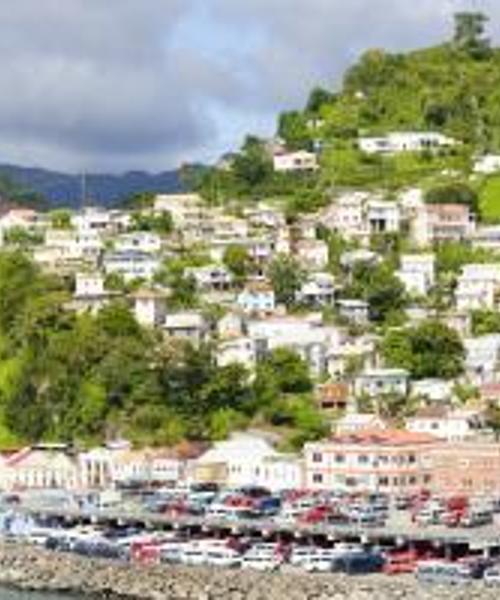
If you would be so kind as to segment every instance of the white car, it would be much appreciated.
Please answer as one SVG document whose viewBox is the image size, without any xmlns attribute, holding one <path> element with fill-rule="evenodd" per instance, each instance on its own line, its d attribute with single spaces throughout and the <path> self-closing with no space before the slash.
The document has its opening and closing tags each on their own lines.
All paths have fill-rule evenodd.
<svg viewBox="0 0 500 600">
<path fill-rule="evenodd" d="M 243 556 L 241 563 L 241 567 L 261 571 L 273 571 L 279 569 L 283 561 L 275 555 L 275 553 L 267 551 L 257 551 L 251 550 Z"/>
<path fill-rule="evenodd" d="M 485 584 L 490 587 L 495 587 L 500 586 L 500 567 L 491 567 L 486 569 L 483 576 Z"/>
<path fill-rule="evenodd" d="M 205 560 L 207 565 L 209 565 L 227 568 L 235 568 L 241 566 L 242 559 L 240 555 L 235 551 L 229 548 L 215 548 L 207 550 Z"/>
<path fill-rule="evenodd" d="M 294 547 L 291 553 L 289 559 L 289 563 L 294 566 L 299 566 L 308 561 L 318 556 L 316 548 L 308 546 Z"/>
</svg>

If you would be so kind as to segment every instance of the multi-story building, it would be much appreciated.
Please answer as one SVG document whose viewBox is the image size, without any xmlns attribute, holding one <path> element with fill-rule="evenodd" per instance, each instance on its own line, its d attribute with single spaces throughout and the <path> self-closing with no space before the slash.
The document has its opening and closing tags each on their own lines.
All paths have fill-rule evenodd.
<svg viewBox="0 0 500 600">
<path fill-rule="evenodd" d="M 497 292 L 500 287 L 500 264 L 493 263 L 489 264 L 469 264 L 464 266 L 457 282 L 457 286 L 455 290 L 455 296 L 456 306 L 459 311 L 465 311 L 495 308 Z"/>
<path fill-rule="evenodd" d="M 376 369 L 368 369 L 356 377 L 354 388 L 356 396 L 363 396 L 374 397 L 392 394 L 403 396 L 407 395 L 409 383 L 409 373 L 406 369 L 385 368 L 387 369 L 378 368 Z"/>
<path fill-rule="evenodd" d="M 306 485 L 307 489 L 326 490 L 347 490 L 355 492 L 367 491 L 394 494 L 415 492 L 429 486 L 432 480 L 432 464 L 428 458 L 430 450 L 440 443 L 436 438 L 430 435 L 389 429 L 366 430 L 353 433 L 336 435 L 325 441 L 309 443 L 304 446 L 304 454 Z"/>
<path fill-rule="evenodd" d="M 455 145 L 456 141 L 438 132 L 393 132 L 383 137 L 363 137 L 359 139 L 359 146 L 362 151 L 368 154 L 395 154 L 405 152 L 414 152 L 431 151 L 443 147 L 447 147 Z"/>
<path fill-rule="evenodd" d="M 471 237 L 475 228 L 475 219 L 467 205 L 450 203 L 448 204 L 421 204 L 417 210 L 411 224 L 411 234 L 414 242 L 420 246 L 428 246 L 434 243 L 447 242 L 458 242 L 463 241 Z"/>
<path fill-rule="evenodd" d="M 273 159 L 273 164 L 275 172 L 306 171 L 314 171 L 319 168 L 317 156 L 313 153 L 302 150 L 295 152 L 274 154 Z"/>
<path fill-rule="evenodd" d="M 407 293 L 417 296 L 425 296 L 434 284 L 435 280 L 435 258 L 434 254 L 407 254 L 400 257 L 400 269 L 394 273 L 404 285 Z"/>
</svg>

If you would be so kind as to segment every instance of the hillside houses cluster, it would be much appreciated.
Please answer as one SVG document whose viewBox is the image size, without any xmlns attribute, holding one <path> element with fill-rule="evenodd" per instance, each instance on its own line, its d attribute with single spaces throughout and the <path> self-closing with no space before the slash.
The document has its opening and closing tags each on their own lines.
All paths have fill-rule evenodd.
<svg viewBox="0 0 500 600">
<path fill-rule="evenodd" d="M 73 294 L 67 310 L 96 312 L 117 298 L 126 299 L 141 326 L 155 328 L 167 338 L 187 340 L 195 345 L 212 341 L 218 366 L 242 363 L 252 375 L 260 361 L 276 348 L 291 348 L 306 362 L 316 383 L 314 395 L 317 406 L 332 422 L 332 437 L 306 445 L 298 457 L 277 452 L 271 445 L 241 436 L 207 449 L 144 450 L 102 448 L 76 453 L 66 448 L 36 446 L 3 455 L 0 462 L 0 489 L 65 486 L 71 488 L 114 485 L 130 480 L 189 481 L 215 480 L 230 485 L 253 483 L 277 489 L 306 486 L 320 489 L 334 485 L 395 491 L 428 486 L 447 489 L 500 490 L 500 475 L 485 465 L 495 465 L 500 474 L 500 447 L 487 427 L 485 411 L 500 400 L 500 334 L 472 335 L 471 312 L 478 310 L 497 310 L 500 296 L 500 262 L 464 264 L 449 295 L 450 307 L 438 313 L 425 302 L 438 280 L 435 245 L 447 241 L 496 251 L 500 246 L 500 228 L 478 224 L 469 207 L 463 204 L 425 204 L 421 190 L 410 190 L 390 199 L 377 192 L 343 192 L 317 213 L 288 222 L 281 207 L 262 203 L 232 213 L 206 204 L 196 193 L 157 196 L 152 207 L 142 210 L 146 216 L 171 215 L 173 231 L 165 234 L 137 229 L 132 211 L 86 208 L 71 213 L 68 226 L 56 228 L 49 215 L 28 210 L 11 210 L 0 217 L 3 246 L 9 246 L 9 233 L 16 228 L 37 235 L 29 250 L 35 262 L 45 271 L 59 273 L 73 283 Z M 412 249 L 400 254 L 394 273 L 405 288 L 410 305 L 406 308 L 407 324 L 413 325 L 430 318 L 441 320 L 459 332 L 465 349 L 465 373 L 457 381 L 436 379 L 414 380 L 406 370 L 387 367 L 380 356 L 379 335 L 373 327 L 369 301 L 342 293 L 357 264 L 378 265 L 386 258 L 369 246 L 374 237 L 402 233 Z M 171 261 L 186 254 L 186 249 L 200 253 L 204 260 L 185 267 L 183 276 L 192 278 L 201 302 L 197 308 L 170 308 L 171 291 L 158 277 Z M 293 257 L 304 274 L 294 300 L 301 310 L 292 310 L 280 302 L 267 268 L 277 256 Z M 383 402 L 389 395 L 410 399 L 417 408 L 399 429 L 374 412 L 363 413 L 362 404 L 369 398 Z M 224 260 L 228 248 L 243 247 L 253 268 L 249 276 L 239 281 Z M 348 245 L 334 266 L 324 231 L 343 238 Z M 475 406 L 463 406 L 457 399 L 457 386 L 475 386 Z M 215 304 L 222 310 L 215 320 L 209 318 L 204 307 Z M 126 284 L 123 290 L 107 284 L 115 276 Z M 456 466 L 465 463 L 476 466 L 465 473 Z M 431 146 L 449 143 L 432 137 Z"/>
</svg>

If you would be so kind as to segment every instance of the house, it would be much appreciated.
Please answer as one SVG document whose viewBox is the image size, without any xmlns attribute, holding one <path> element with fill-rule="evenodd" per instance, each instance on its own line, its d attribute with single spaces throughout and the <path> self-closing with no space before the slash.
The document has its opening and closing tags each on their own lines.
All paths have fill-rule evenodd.
<svg viewBox="0 0 500 600">
<path fill-rule="evenodd" d="M 496 381 L 500 356 L 500 334 L 489 334 L 473 338 L 465 338 L 463 342 L 465 350 L 465 362 L 466 374 L 472 384 L 481 385 L 482 383 Z"/>
<path fill-rule="evenodd" d="M 354 299 L 339 299 L 336 303 L 338 309 L 339 315 L 352 322 L 359 325 L 364 325 L 368 323 L 369 319 L 369 304 L 365 301 Z"/>
<path fill-rule="evenodd" d="M 274 171 L 279 172 L 306 171 L 316 171 L 319 167 L 316 154 L 302 150 L 298 150 L 300 151 L 275 154 L 273 157 L 273 163 Z"/>
<path fill-rule="evenodd" d="M 250 282 L 238 296 L 237 301 L 238 306 L 246 313 L 267 314 L 273 313 L 276 307 L 274 290 L 270 285 L 264 282 Z"/>
<path fill-rule="evenodd" d="M 476 159 L 473 169 L 475 173 L 488 175 L 493 174 L 500 171 L 500 155 L 487 154 L 483 156 Z"/>
<path fill-rule="evenodd" d="M 430 487 L 433 492 L 440 495 L 456 495 L 496 497 L 500 494 L 500 444 L 492 441 L 471 439 L 467 439 L 463 441 L 445 443 L 435 447 L 429 454 L 432 461 L 432 483 Z"/>
<path fill-rule="evenodd" d="M 426 296 L 430 289 L 435 283 L 435 254 L 406 254 L 401 256 L 400 263 L 400 269 L 394 273 L 405 287 L 408 294 L 415 296 Z"/>
<path fill-rule="evenodd" d="M 411 396 L 415 398 L 421 398 L 431 402 L 436 402 L 445 403 L 451 401 L 453 396 L 453 392 L 454 382 L 435 378 L 430 378 L 414 381 L 411 384 Z"/>
<path fill-rule="evenodd" d="M 334 305 L 336 288 L 334 276 L 328 273 L 319 272 L 310 274 L 307 279 L 302 285 L 300 290 L 297 292 L 296 297 L 299 302 L 310 307 L 321 307 Z"/>
<path fill-rule="evenodd" d="M 335 430 L 337 434 L 349 434 L 369 430 L 383 430 L 388 428 L 388 424 L 380 416 L 373 413 L 361 413 L 357 412 L 348 412 L 335 423 Z"/>
<path fill-rule="evenodd" d="M 498 405 L 500 404 L 500 382 L 487 382 L 480 386 L 479 390 L 479 394 L 481 401 L 491 404 Z"/>
<path fill-rule="evenodd" d="M 329 411 L 330 410 L 345 410 L 347 407 L 349 399 L 349 387 L 346 383 L 331 381 L 317 386 L 316 393 L 316 398 L 318 406 L 321 410 Z"/>
<path fill-rule="evenodd" d="M 496 251 L 500 250 L 500 225 L 481 225 L 476 228 L 471 237 L 471 243 L 473 247 Z"/>
<path fill-rule="evenodd" d="M 114 232 L 115 228 L 112 223 L 111 216 L 111 212 L 101 207 L 87 207 L 77 213 L 76 213 L 71 216 L 71 225 L 79 234 L 92 233 L 99 234 L 105 232 Z"/>
<path fill-rule="evenodd" d="M 303 470 L 301 460 L 297 457 L 277 452 L 267 440 L 259 436 L 248 433 L 236 433 L 228 440 L 215 443 L 213 447 L 199 457 L 191 466 L 190 479 L 194 482 L 215 482 L 228 487 L 239 487 L 253 485 L 264 486 L 274 491 L 286 489 L 301 489 L 303 485 Z"/>
<path fill-rule="evenodd" d="M 347 240 L 364 240 L 368 238 L 369 234 L 365 219 L 365 212 L 364 205 L 368 198 L 370 198 L 369 194 L 362 192 L 355 192 L 341 196 L 333 203 L 321 211 L 319 220 L 323 226 L 330 230 L 338 233 Z"/>
<path fill-rule="evenodd" d="M 259 340 L 248 337 L 240 337 L 221 342 L 216 349 L 216 362 L 219 367 L 223 367 L 232 364 L 237 363 L 242 365 L 251 371 L 257 366 L 257 361 L 265 355 L 267 350 L 267 345 L 265 340 Z"/>
<path fill-rule="evenodd" d="M 382 137 L 363 137 L 359 139 L 359 144 L 360 150 L 368 154 L 396 154 L 404 152 L 413 152 L 432 151 L 444 147 L 449 147 L 455 145 L 456 141 L 440 133 L 434 132 L 394 132 Z"/>
<path fill-rule="evenodd" d="M 400 207 L 396 202 L 386 201 L 378 199 L 370 199 L 366 202 L 365 209 L 365 219 L 368 225 L 369 230 L 371 234 L 386 233 L 394 233 L 400 231 L 401 219 Z"/>
<path fill-rule="evenodd" d="M 306 268 L 312 270 L 322 270 L 327 267 L 329 260 L 329 252 L 327 243 L 321 240 L 311 239 L 304 239 L 294 244 L 294 253 L 296 257 L 302 264 Z"/>
<path fill-rule="evenodd" d="M 460 441 L 470 437 L 477 436 L 478 432 L 484 431 L 485 425 L 484 415 L 479 411 L 475 410 L 460 409 L 450 410 L 446 407 L 442 406 L 430 406 L 420 410 L 412 417 L 406 420 L 406 429 L 413 432 L 427 433 L 449 441 Z"/>
<path fill-rule="evenodd" d="M 219 339 L 223 340 L 237 338 L 243 336 L 245 329 L 245 323 L 242 315 L 235 311 L 229 311 L 217 322 L 217 334 Z"/>
<path fill-rule="evenodd" d="M 496 298 L 497 292 L 500 287 L 500 264 L 493 263 L 489 264 L 470 264 L 464 265 L 458 279 L 455 291 L 455 299 L 457 310 L 461 311 L 465 311 L 485 309 L 493 309 L 496 305 Z"/>
<path fill-rule="evenodd" d="M 118 252 L 139 252 L 147 254 L 155 254 L 161 251 L 162 247 L 162 239 L 158 234 L 144 231 L 133 231 L 135 232 L 126 233 L 119 236 L 114 239 L 114 249 Z"/>
<path fill-rule="evenodd" d="M 146 327 L 154 327 L 164 323 L 166 312 L 166 297 L 165 293 L 154 289 L 141 288 L 130 295 L 133 305 L 133 309 L 135 317 L 138 323 Z"/>
<path fill-rule="evenodd" d="M 354 387 L 355 395 L 360 396 L 377 397 L 392 394 L 404 396 L 408 393 L 409 379 L 409 375 L 408 370 L 387 368 L 387 369 L 378 368 L 376 369 L 370 369 L 365 371 L 356 377 Z"/>
<path fill-rule="evenodd" d="M 413 241 L 419 246 L 425 247 L 434 243 L 447 242 L 460 242 L 470 238 L 473 234 L 475 229 L 475 219 L 467 205 L 449 203 L 447 204 L 423 204 L 418 208 L 414 217 L 411 222 L 410 230 Z"/>
<path fill-rule="evenodd" d="M 154 276 L 160 269 L 161 263 L 160 258 L 147 253 L 136 251 L 129 251 L 125 252 L 110 252 L 105 255 L 103 261 L 103 267 L 106 274 L 120 274 L 127 283 L 135 279 L 152 280 Z"/>
<path fill-rule="evenodd" d="M 14 228 L 19 228 L 28 230 L 32 230 L 36 227 L 39 217 L 37 212 L 33 210 L 16 208 L 17 209 L 10 209 L 0 217 L 0 229 L 4 232 Z"/>
<path fill-rule="evenodd" d="M 99 272 L 78 272 L 75 277 L 75 289 L 72 300 L 69 307 L 79 312 L 89 311 L 95 313 L 105 306 L 113 297 L 117 297 L 120 293 L 105 290 L 104 285 L 104 278 Z"/>
<path fill-rule="evenodd" d="M 234 280 L 232 273 L 223 265 L 207 265 L 200 267 L 190 267 L 185 270 L 185 274 L 194 278 L 196 282 L 198 289 L 202 291 L 227 291 L 232 287 Z"/>
<path fill-rule="evenodd" d="M 198 223 L 205 213 L 205 209 L 203 201 L 200 195 L 196 193 L 175 193 L 173 194 L 159 194 L 155 196 L 153 208 L 156 213 L 166 212 L 170 213 L 175 227 L 179 229 Z"/>
<path fill-rule="evenodd" d="M 69 447 L 63 444 L 40 444 L 25 448 L 10 455 L 4 462 L 1 472 L 1 486 L 3 490 L 54 489 L 74 490 L 80 488 L 80 474 L 76 457 Z"/>
<path fill-rule="evenodd" d="M 163 326 L 165 333 L 168 337 L 184 340 L 196 345 L 200 344 L 205 340 L 208 333 L 208 325 L 201 313 L 194 311 L 187 311 L 167 314 Z"/>
<path fill-rule="evenodd" d="M 314 490 L 345 490 L 353 493 L 360 492 L 380 492 L 390 494 L 411 494 L 428 487 L 432 480 L 432 466 L 428 459 L 429 451 L 441 442 L 430 435 L 399 430 L 385 429 L 375 429 L 335 435 L 328 440 L 305 444 L 304 449 L 306 488 Z"/>
<path fill-rule="evenodd" d="M 370 266 L 375 266 L 382 261 L 381 256 L 375 252 L 365 249 L 357 249 L 343 252 L 340 258 L 340 265 L 347 270 L 352 270 L 357 264 L 364 264 Z"/>
<path fill-rule="evenodd" d="M 326 356 L 326 370 L 329 376 L 336 379 L 343 378 L 348 372 L 352 365 L 356 365 L 360 368 L 367 368 L 373 364 L 376 347 L 375 340 L 370 336 L 363 335 L 340 340 L 335 344 L 331 344 L 328 348 Z"/>
</svg>

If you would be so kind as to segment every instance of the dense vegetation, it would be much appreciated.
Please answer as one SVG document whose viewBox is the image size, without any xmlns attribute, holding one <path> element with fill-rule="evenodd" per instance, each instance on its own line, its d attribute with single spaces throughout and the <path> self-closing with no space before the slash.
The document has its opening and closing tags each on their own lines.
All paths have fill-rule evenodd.
<svg viewBox="0 0 500 600">
<path fill-rule="evenodd" d="M 125 435 L 140 443 L 171 443 L 184 438 L 211 439 L 225 436 L 230 429 L 255 422 L 289 428 L 288 442 L 292 444 L 324 434 L 324 426 L 313 407 L 310 393 L 312 386 L 306 365 L 295 353 L 285 350 L 276 350 L 261 364 L 255 380 L 251 381 L 245 369 L 238 365 L 216 367 L 209 345 L 195 348 L 188 344 L 164 340 L 159 333 L 142 329 L 123 300 L 104 307 L 96 316 L 76 314 L 63 309 L 70 293 L 64 283 L 59 279 L 42 275 L 26 257 L 19 253 L 2 253 L 0 257 L 0 421 L 3 445 L 20 440 L 99 440 L 108 435 Z"/>
</svg>

